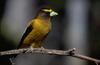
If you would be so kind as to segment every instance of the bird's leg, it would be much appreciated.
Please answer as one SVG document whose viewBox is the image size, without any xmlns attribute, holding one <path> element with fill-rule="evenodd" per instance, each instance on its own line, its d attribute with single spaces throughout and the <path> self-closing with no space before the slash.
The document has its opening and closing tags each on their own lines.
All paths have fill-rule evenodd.
<svg viewBox="0 0 100 65">
<path fill-rule="evenodd" d="M 29 48 L 25 53 L 29 53 L 32 52 L 33 48 L 31 45 Z"/>
<path fill-rule="evenodd" d="M 44 50 L 46 48 L 42 47 L 40 48 Z"/>
<path fill-rule="evenodd" d="M 43 54 L 45 49 L 43 46 L 41 48 L 40 46 L 41 52 Z"/>
</svg>

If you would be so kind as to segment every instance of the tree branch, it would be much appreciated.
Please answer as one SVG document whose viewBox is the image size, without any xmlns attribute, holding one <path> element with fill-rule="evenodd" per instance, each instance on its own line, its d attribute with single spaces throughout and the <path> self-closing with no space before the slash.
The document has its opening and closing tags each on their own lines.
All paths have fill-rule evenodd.
<svg viewBox="0 0 100 65">
<path fill-rule="evenodd" d="M 72 56 L 73 57 L 82 59 L 90 61 L 97 63 L 100 63 L 100 60 L 95 59 L 90 57 L 78 54 L 75 53 L 76 48 L 75 50 L 75 48 L 67 50 L 68 51 L 56 50 L 50 49 L 36 48 L 31 49 L 29 48 L 25 48 L 21 49 L 17 49 L 13 50 L 5 51 L 0 52 L 0 56 L 7 55 L 17 54 L 24 53 L 28 51 L 28 53 L 39 53 L 53 55 L 57 55 L 68 56 Z"/>
<path fill-rule="evenodd" d="M 78 54 L 74 54 L 72 57 L 80 58 L 81 59 L 91 61 L 96 63 L 100 63 L 100 60 L 95 59 L 90 57 Z"/>
<path fill-rule="evenodd" d="M 38 48 L 34 48 L 32 49 L 28 48 L 25 48 L 21 49 L 17 49 L 8 51 L 4 51 L 0 52 L 0 56 L 7 55 L 17 54 L 24 53 L 28 51 L 28 53 L 40 53 L 44 54 L 57 55 L 69 55 L 69 51 L 70 52 L 75 50 L 75 48 L 65 51 L 59 50 L 48 49 Z"/>
</svg>

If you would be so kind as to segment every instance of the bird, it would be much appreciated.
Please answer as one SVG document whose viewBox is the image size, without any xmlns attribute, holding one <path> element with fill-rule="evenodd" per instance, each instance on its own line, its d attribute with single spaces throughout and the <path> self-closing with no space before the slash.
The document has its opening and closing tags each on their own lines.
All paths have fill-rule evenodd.
<svg viewBox="0 0 100 65">
<path fill-rule="evenodd" d="M 48 35 L 52 28 L 52 24 L 51 21 L 52 17 L 57 15 L 59 14 L 52 9 L 50 8 L 41 8 L 35 17 L 35 18 L 32 19 L 29 23 L 23 35 L 17 48 L 19 49 L 20 48 L 29 48 L 27 47 L 32 48 L 42 48 L 43 46 L 42 47 L 43 43 L 43 42 Z"/>
<path fill-rule="evenodd" d="M 43 43 L 43 42 L 48 35 L 52 28 L 51 18 L 54 16 L 58 15 L 58 13 L 54 11 L 54 10 L 50 8 L 44 8 L 46 7 L 42 8 L 38 11 L 40 12 L 37 12 L 36 17 L 35 15 L 35 19 L 34 17 L 31 21 L 30 20 L 25 30 L 24 34 L 23 34 L 18 46 L 17 49 L 24 48 L 28 48 L 30 49 L 25 52 L 26 53 L 30 52 L 33 48 L 39 48 L 43 49 L 43 45 L 42 47 Z M 11 58 L 10 57 L 10 61 L 13 65 L 15 63 L 13 62 L 15 59 L 16 55 L 14 56 Z"/>
</svg>

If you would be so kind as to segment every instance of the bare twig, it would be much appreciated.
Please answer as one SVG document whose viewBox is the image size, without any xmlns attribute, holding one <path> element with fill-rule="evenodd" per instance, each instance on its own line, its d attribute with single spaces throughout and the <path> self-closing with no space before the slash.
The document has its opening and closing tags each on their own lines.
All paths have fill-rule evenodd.
<svg viewBox="0 0 100 65">
<path fill-rule="evenodd" d="M 100 60 L 99 60 L 86 56 L 74 53 L 74 52 L 76 49 L 75 48 L 67 50 L 67 51 L 58 50 L 48 49 L 34 48 L 32 49 L 31 49 L 29 53 L 39 53 L 53 55 L 57 55 L 68 56 L 72 56 L 73 57 L 82 59 L 95 62 L 96 63 L 100 63 Z M 0 52 L 0 56 L 7 55 L 15 54 L 19 54 L 24 52 L 29 51 L 30 48 L 22 48 L 24 49 L 19 49 L 7 51 L 4 51 Z"/>
<path fill-rule="evenodd" d="M 78 54 L 74 54 L 72 57 L 80 58 L 81 59 L 91 61 L 96 63 L 96 64 L 100 63 L 100 60 L 95 59 L 90 57 Z"/>
<path fill-rule="evenodd" d="M 57 55 L 69 55 L 69 52 L 71 52 L 75 50 L 75 48 L 67 50 L 68 51 L 56 50 L 51 49 L 53 50 L 49 49 L 45 49 L 37 48 L 29 49 L 31 48 L 24 48 L 22 49 L 18 49 L 7 51 L 0 52 L 0 56 L 6 55 L 19 54 L 25 52 L 29 51 L 27 52 L 30 53 L 40 53 L 44 54 Z"/>
<path fill-rule="evenodd" d="M 0 56 L 3 56 L 4 55 L 20 54 L 20 53 L 27 52 L 28 51 L 28 53 L 42 53 L 42 54 L 50 54 L 50 55 L 69 55 L 69 52 L 75 51 L 75 48 L 72 49 L 70 49 L 66 51 L 62 51 L 62 50 L 53 50 L 53 49 L 52 50 L 51 49 L 41 49 L 41 48 L 34 48 L 30 50 L 30 48 L 16 49 L 15 50 L 10 50 L 10 51 L 2 51 L 2 52 L 0 52 Z M 29 50 L 30 50 L 30 51 Z"/>
</svg>

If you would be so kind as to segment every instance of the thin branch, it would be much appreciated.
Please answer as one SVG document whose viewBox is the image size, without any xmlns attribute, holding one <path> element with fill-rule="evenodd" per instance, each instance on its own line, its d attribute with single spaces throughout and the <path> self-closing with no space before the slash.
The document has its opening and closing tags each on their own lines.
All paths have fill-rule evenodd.
<svg viewBox="0 0 100 65">
<path fill-rule="evenodd" d="M 7 51 L 4 51 L 0 52 L 0 56 L 7 55 L 17 54 L 24 53 L 28 51 L 28 53 L 39 53 L 53 55 L 57 55 L 68 56 L 72 56 L 73 57 L 82 59 L 90 61 L 97 63 L 100 63 L 100 60 L 99 60 L 86 56 L 74 53 L 76 49 L 75 48 L 67 50 L 68 51 L 58 50 L 49 49 L 35 48 L 32 49 L 28 48 L 22 48 L 24 49 L 19 49 Z"/>
<path fill-rule="evenodd" d="M 69 55 L 69 52 L 71 52 L 75 50 L 75 48 L 72 49 L 70 49 L 66 51 L 62 51 L 62 50 L 53 50 L 53 49 L 42 49 L 42 48 L 33 48 L 33 49 L 30 49 L 31 48 L 15 49 L 15 50 L 10 50 L 10 51 L 2 51 L 2 52 L 0 52 L 0 56 L 3 56 L 4 55 L 20 54 L 20 53 L 25 53 L 26 51 L 27 53 L 42 53 L 42 54 L 49 54 L 49 55 Z M 27 52 L 28 51 L 28 52 Z"/>
<path fill-rule="evenodd" d="M 72 57 L 80 58 L 81 59 L 91 61 L 97 63 L 97 64 L 100 63 L 100 60 L 93 58 L 86 56 L 78 54 L 74 54 Z"/>
</svg>

